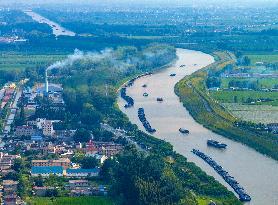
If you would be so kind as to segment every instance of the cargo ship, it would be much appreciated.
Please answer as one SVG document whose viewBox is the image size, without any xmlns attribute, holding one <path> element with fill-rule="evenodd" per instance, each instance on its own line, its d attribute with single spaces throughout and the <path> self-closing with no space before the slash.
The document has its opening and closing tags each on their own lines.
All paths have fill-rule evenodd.
<svg viewBox="0 0 278 205">
<path fill-rule="evenodd" d="M 210 146 L 221 149 L 224 149 L 228 146 L 226 144 L 222 143 L 219 142 L 211 139 L 209 140 L 207 140 L 207 145 Z"/>
<path fill-rule="evenodd" d="M 183 128 L 179 128 L 179 132 L 180 132 L 184 134 L 189 134 L 189 130 Z"/>
<path fill-rule="evenodd" d="M 158 102 L 163 102 L 163 98 L 159 97 L 157 99 Z"/>
</svg>

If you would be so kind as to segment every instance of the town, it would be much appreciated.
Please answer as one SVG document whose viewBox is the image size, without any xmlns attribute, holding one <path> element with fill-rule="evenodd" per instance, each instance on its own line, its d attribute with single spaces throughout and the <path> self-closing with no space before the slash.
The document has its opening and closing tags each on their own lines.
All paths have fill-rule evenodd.
<svg viewBox="0 0 278 205">
<path fill-rule="evenodd" d="M 23 204 L 28 205 L 242 205 L 249 201 L 253 205 L 272 204 L 277 201 L 278 167 L 278 59 L 277 0 L 232 0 L 196 1 L 182 0 L 93 0 L 68 0 L 64 1 L 46 0 L 0 0 L 0 204 L 7 205 Z"/>
<path fill-rule="evenodd" d="M 40 99 L 46 99 L 51 101 L 51 109 L 58 110 L 65 110 L 63 98 L 63 88 L 57 84 L 38 84 L 32 88 L 24 86 L 24 80 L 19 83 L 8 83 L 0 90 L 1 110 L 1 115 L 5 119 L 3 123 L 3 131 L 1 137 L 0 170 L 1 177 L 3 177 L 1 197 L 4 204 L 25 204 L 17 193 L 24 182 L 17 180 L 16 173 L 21 169 L 26 169 L 27 178 L 34 183 L 31 183 L 33 196 L 57 196 L 59 191 L 66 196 L 78 196 L 107 195 L 107 185 L 101 183 L 100 176 L 101 167 L 105 160 L 112 158 L 122 150 L 124 145 L 113 141 L 95 141 L 93 135 L 89 134 L 90 141 L 86 143 L 75 140 L 76 135 L 80 134 L 77 130 L 56 128 L 61 121 L 50 117 L 48 119 L 44 118 L 35 117 L 42 105 Z M 115 137 L 124 136 L 124 131 L 120 130 L 115 130 L 107 124 L 102 124 L 103 129 L 110 131 Z M 59 186 L 49 186 L 48 180 L 54 177 L 62 177 L 65 181 Z"/>
</svg>

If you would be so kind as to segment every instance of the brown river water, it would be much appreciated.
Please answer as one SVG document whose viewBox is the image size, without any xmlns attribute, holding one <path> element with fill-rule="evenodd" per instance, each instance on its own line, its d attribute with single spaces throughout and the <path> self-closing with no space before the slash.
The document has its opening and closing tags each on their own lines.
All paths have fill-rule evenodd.
<svg viewBox="0 0 278 205">
<path fill-rule="evenodd" d="M 173 145 L 174 150 L 186 157 L 188 161 L 192 161 L 209 175 L 213 176 L 217 180 L 232 191 L 229 185 L 205 162 L 190 151 L 194 148 L 198 149 L 211 157 L 220 165 L 234 177 L 251 197 L 252 201 L 245 204 L 255 205 L 278 205 L 278 162 L 268 157 L 263 155 L 248 147 L 240 143 L 228 139 L 220 135 L 214 133 L 196 122 L 180 102 L 174 91 L 175 84 L 185 76 L 190 74 L 214 62 L 213 56 L 197 51 L 181 49 L 177 49 L 178 60 L 171 66 L 157 73 L 136 80 L 133 86 L 127 89 L 127 95 L 131 96 L 135 102 L 134 108 L 124 108 L 125 102 L 119 96 L 118 103 L 120 108 L 128 117 L 131 122 L 138 125 L 139 129 L 146 131 L 137 117 L 137 109 L 142 106 L 145 110 L 146 118 L 157 131 L 152 135 L 157 138 L 165 140 Z M 211 147 L 207 147 L 206 143 L 208 139 L 213 139 L 224 143 L 228 145 L 226 150 L 219 150 Z M 185 128 L 190 131 L 190 135 L 184 135 L 179 132 L 179 128 Z M 164 101 L 160 103 L 156 101 L 156 97 L 162 97 Z M 144 92 L 148 93 L 149 97 L 143 97 Z M 174 77 L 168 76 L 172 73 L 176 73 Z M 147 84 L 146 88 L 141 87 L 143 84 Z M 179 68 L 183 63 L 186 67 Z"/>
</svg>

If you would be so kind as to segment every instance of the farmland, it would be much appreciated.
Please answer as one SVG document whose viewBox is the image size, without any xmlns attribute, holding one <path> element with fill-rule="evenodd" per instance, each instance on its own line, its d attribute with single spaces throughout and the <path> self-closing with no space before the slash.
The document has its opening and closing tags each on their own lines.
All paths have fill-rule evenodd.
<svg viewBox="0 0 278 205">
<path fill-rule="evenodd" d="M 75 205 L 79 204 L 88 205 L 113 205 L 114 203 L 109 199 L 105 197 L 63 197 L 52 198 L 48 198 L 42 197 L 44 198 L 36 197 L 37 198 L 32 198 L 26 202 L 30 205 Z"/>
<path fill-rule="evenodd" d="M 228 78 L 221 78 L 221 88 L 227 89 L 228 87 L 229 89 L 229 82 L 234 80 L 235 81 L 243 81 L 256 82 L 258 83 L 258 87 L 261 88 L 265 88 L 269 89 L 273 88 L 277 83 L 278 85 L 278 79 L 276 78 L 259 78 L 261 79 L 253 78 L 234 78 L 230 77 Z"/>
<path fill-rule="evenodd" d="M 252 66 L 253 65 L 257 62 L 264 62 L 271 63 L 278 62 L 278 54 L 248 54 L 250 55 L 246 55 L 250 58 L 251 62 Z"/>
<path fill-rule="evenodd" d="M 210 92 L 210 96 L 221 103 L 235 103 L 235 99 L 236 97 L 236 102 L 240 103 L 244 103 L 249 99 L 254 102 L 247 103 L 250 104 L 262 105 L 267 105 L 278 106 L 278 92 L 274 92 L 254 91 L 234 91 L 226 90 L 222 90 L 220 91 L 212 91 Z M 268 98 L 272 100 L 274 101 L 262 102 L 261 102 L 258 100 L 262 98 Z"/>
<path fill-rule="evenodd" d="M 237 95 L 238 103 L 241 103 L 244 99 L 251 98 L 266 98 L 268 97 L 275 98 L 275 101 L 268 102 L 266 104 L 277 103 L 278 93 L 274 92 L 248 91 L 231 91 L 227 90 L 223 91 L 215 91 L 209 92 L 205 86 L 204 82 L 207 78 L 207 71 L 217 72 L 232 62 L 228 53 L 215 53 L 215 54 L 219 60 L 205 68 L 196 72 L 192 75 L 186 77 L 177 84 L 175 88 L 175 92 L 180 98 L 183 104 L 196 121 L 202 124 L 206 127 L 219 134 L 228 138 L 238 141 L 247 145 L 262 153 L 272 157 L 278 160 L 277 150 L 277 146 L 273 146 L 277 143 L 277 138 L 272 135 L 259 132 L 255 132 L 249 129 L 244 129 L 234 126 L 234 124 L 238 119 L 234 114 L 223 108 L 222 103 L 234 103 L 234 95 Z M 210 109 L 206 108 L 210 107 Z"/>
<path fill-rule="evenodd" d="M 0 56 L 0 70 L 23 70 L 27 68 L 33 68 L 46 66 L 52 63 L 62 59 L 66 56 L 62 54 L 25 54 L 21 53 L 3 52 Z"/>
<path fill-rule="evenodd" d="M 266 124 L 271 123 L 276 123 L 277 121 L 278 111 L 278 107 L 276 106 L 262 105 L 244 105 L 236 103 L 223 103 L 222 105 L 228 110 L 232 113 L 231 114 L 240 119 L 247 121 L 251 121 L 257 123 L 262 123 Z"/>
</svg>

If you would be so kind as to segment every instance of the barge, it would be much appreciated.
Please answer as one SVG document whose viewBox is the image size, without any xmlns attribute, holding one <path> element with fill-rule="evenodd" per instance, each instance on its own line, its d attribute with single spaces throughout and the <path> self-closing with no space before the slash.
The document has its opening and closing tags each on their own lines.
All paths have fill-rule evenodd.
<svg viewBox="0 0 278 205">
<path fill-rule="evenodd" d="M 163 98 L 159 97 L 157 99 L 158 102 L 163 102 Z"/>
<path fill-rule="evenodd" d="M 228 144 L 221 143 L 217 141 L 210 139 L 211 140 L 207 140 L 207 145 L 210 146 L 221 149 L 226 149 L 227 145 Z"/>
<path fill-rule="evenodd" d="M 134 101 L 133 98 L 129 97 L 131 96 L 126 95 L 126 87 L 122 87 L 124 88 L 121 88 L 120 93 L 121 97 L 126 101 L 126 104 L 123 106 L 126 108 L 132 107 L 134 105 Z"/>
<path fill-rule="evenodd" d="M 223 169 L 223 167 L 218 164 L 211 158 L 202 152 L 196 149 L 193 149 L 191 152 L 196 155 L 202 159 L 212 167 L 233 189 L 238 195 L 240 200 L 245 202 L 250 201 L 251 201 L 251 197 L 246 193 L 244 189 L 234 178 L 235 177 L 230 176 L 228 172 L 227 171 Z"/>
<path fill-rule="evenodd" d="M 179 128 L 179 132 L 180 132 L 184 134 L 189 134 L 189 130 L 183 128 Z"/>
<path fill-rule="evenodd" d="M 138 111 L 138 117 L 141 122 L 142 123 L 144 127 L 147 132 L 152 133 L 156 132 L 157 131 L 153 128 L 152 128 L 150 124 L 147 120 L 145 115 L 144 110 L 143 108 L 139 108 Z"/>
</svg>

